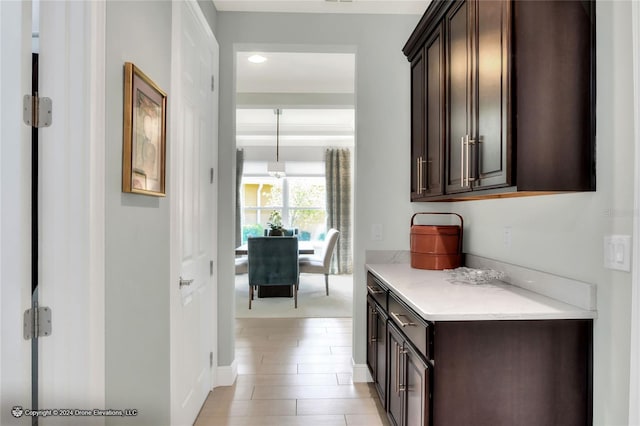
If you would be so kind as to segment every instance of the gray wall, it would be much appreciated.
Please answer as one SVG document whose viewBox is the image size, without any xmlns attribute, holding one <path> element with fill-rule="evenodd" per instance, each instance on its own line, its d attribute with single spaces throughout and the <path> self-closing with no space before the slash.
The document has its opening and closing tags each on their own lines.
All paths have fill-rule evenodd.
<svg viewBox="0 0 640 426">
<path fill-rule="evenodd" d="M 217 26 L 218 12 L 212 0 L 196 0 L 211 29 L 214 35 L 217 35 Z"/>
<path fill-rule="evenodd" d="M 106 406 L 110 408 L 135 408 L 141 411 L 137 418 L 108 417 L 107 424 L 165 425 L 170 423 L 169 301 L 169 199 L 121 193 L 123 111 L 123 62 L 129 61 L 134 63 L 168 93 L 170 86 L 171 50 L 171 2 L 119 1 L 107 3 L 106 30 L 107 34 L 106 59 L 106 208 L 105 216 L 106 244 L 105 320 L 106 330 Z M 171 144 L 168 139 L 168 157 Z M 171 187 L 166 191 L 171 197 Z"/>
<path fill-rule="evenodd" d="M 355 214 L 354 257 L 355 262 L 354 361 L 364 363 L 364 317 L 364 251 L 371 249 L 408 250 L 408 223 L 412 211 L 454 210 L 465 217 L 465 251 L 597 284 L 599 317 L 594 324 L 594 425 L 627 425 L 628 407 L 631 274 L 603 269 L 603 236 L 612 233 L 631 234 L 633 212 L 633 124 L 630 1 L 597 2 L 597 165 L 598 192 L 454 203 L 409 203 L 409 67 L 400 50 L 419 18 L 412 16 L 371 16 L 219 13 L 219 40 L 221 45 L 220 152 L 220 206 L 230 206 L 220 212 L 221 231 L 219 235 L 220 259 L 220 360 L 223 365 L 233 359 L 233 328 L 222 324 L 232 324 L 232 282 L 233 210 L 234 106 L 233 45 L 238 44 L 276 45 L 285 44 L 356 46 L 357 63 Z M 373 223 L 383 224 L 383 241 L 371 241 L 369 235 Z M 505 226 L 512 227 L 512 248 L 504 248 L 502 235 Z"/>
<path fill-rule="evenodd" d="M 409 173 L 405 166 L 409 160 L 410 115 L 409 90 L 409 64 L 400 50 L 421 16 L 414 15 L 279 14 L 218 12 L 218 40 L 220 44 L 220 74 L 221 78 L 219 152 L 220 172 L 219 211 L 219 365 L 229 365 L 233 359 L 233 284 L 234 280 L 233 255 L 234 190 L 235 180 L 233 167 L 235 163 L 234 116 L 235 105 L 234 62 L 234 47 L 261 46 L 266 50 L 294 51 L 298 49 L 321 52 L 343 51 L 356 53 L 356 88 L 355 209 L 354 252 L 355 306 L 354 313 L 355 335 L 365 335 L 364 249 L 406 248 L 404 235 L 408 233 L 408 222 L 411 210 L 408 198 Z M 369 229 L 373 223 L 383 224 L 385 240 L 380 242 L 369 241 Z M 356 362 L 365 364 L 364 342 L 359 338 L 354 346 Z"/>
</svg>

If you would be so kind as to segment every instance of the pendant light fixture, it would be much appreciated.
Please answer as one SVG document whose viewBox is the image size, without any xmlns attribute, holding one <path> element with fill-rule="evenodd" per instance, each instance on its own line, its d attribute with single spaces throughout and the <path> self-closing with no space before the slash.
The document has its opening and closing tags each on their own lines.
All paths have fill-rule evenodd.
<svg viewBox="0 0 640 426">
<path fill-rule="evenodd" d="M 279 118 L 281 114 L 281 109 L 275 109 L 274 112 L 276 115 L 276 162 L 268 162 L 267 170 L 269 175 L 273 177 L 280 178 L 285 176 L 285 162 L 279 162 Z"/>
</svg>

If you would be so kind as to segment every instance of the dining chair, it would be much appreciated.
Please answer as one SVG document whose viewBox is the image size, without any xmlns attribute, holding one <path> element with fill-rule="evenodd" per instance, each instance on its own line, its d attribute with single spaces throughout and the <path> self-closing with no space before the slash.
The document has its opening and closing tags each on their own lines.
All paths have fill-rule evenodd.
<svg viewBox="0 0 640 426">
<path fill-rule="evenodd" d="M 294 307 L 297 308 L 297 290 L 299 274 L 298 253 L 298 242 L 297 237 L 284 237 L 252 237 L 248 239 L 248 279 L 250 288 L 249 295 L 249 309 L 251 309 L 254 296 L 254 289 L 261 286 L 292 286 L 294 297 Z"/>
<path fill-rule="evenodd" d="M 300 256 L 299 263 L 300 273 L 325 274 L 325 279 L 326 295 L 329 296 L 329 285 L 328 278 L 330 271 L 331 260 L 339 237 L 340 232 L 332 227 L 326 234 L 322 253 L 318 256 Z"/>
</svg>

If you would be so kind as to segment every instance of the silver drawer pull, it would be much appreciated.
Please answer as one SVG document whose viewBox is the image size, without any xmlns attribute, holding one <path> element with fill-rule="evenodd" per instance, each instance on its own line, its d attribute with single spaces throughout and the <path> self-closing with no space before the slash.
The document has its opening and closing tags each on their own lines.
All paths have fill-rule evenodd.
<svg viewBox="0 0 640 426">
<path fill-rule="evenodd" d="M 385 291 L 377 289 L 373 287 L 369 286 L 367 286 L 368 291 L 372 294 L 384 294 L 385 292 Z"/>
<path fill-rule="evenodd" d="M 390 313 L 390 315 L 402 326 L 400 327 L 412 326 L 416 326 L 416 324 L 412 322 L 403 322 L 400 318 L 401 316 L 406 318 L 406 315 L 401 314 L 397 314 L 393 312 Z"/>
</svg>

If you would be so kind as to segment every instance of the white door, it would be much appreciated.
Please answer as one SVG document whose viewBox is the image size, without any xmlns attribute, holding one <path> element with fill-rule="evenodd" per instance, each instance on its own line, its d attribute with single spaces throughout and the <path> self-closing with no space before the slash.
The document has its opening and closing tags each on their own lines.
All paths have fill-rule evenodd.
<svg viewBox="0 0 640 426">
<path fill-rule="evenodd" d="M 190 2 L 174 2 L 173 11 L 172 90 L 169 100 L 173 129 L 171 147 L 173 184 L 172 203 L 172 277 L 176 285 L 171 291 L 171 372 L 172 406 L 171 419 L 174 426 L 192 424 L 215 381 L 214 368 L 216 364 L 215 342 L 216 318 L 214 298 L 218 292 L 215 283 L 215 265 L 211 262 L 215 259 L 214 202 L 216 198 L 216 181 L 213 177 L 217 153 L 217 93 L 212 90 L 212 80 L 216 79 L 218 47 L 196 3 Z"/>
<path fill-rule="evenodd" d="M 12 414 L 13 405 L 31 409 L 31 343 L 22 338 L 22 314 L 31 305 L 30 242 L 31 129 L 22 123 L 22 96 L 31 92 L 31 2 L 10 2 L 0 1 L 0 99 L 0 331 L 0 425 L 25 424 L 25 418 L 15 418 Z"/>
</svg>

